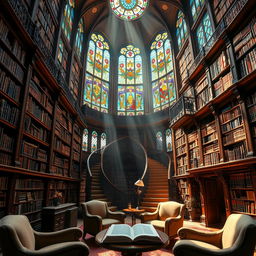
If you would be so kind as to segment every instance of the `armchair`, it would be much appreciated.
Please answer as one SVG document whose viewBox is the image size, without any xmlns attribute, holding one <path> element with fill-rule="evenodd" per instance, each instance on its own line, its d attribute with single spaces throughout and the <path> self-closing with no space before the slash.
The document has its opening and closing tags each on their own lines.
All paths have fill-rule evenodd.
<svg viewBox="0 0 256 256">
<path fill-rule="evenodd" d="M 155 228 L 161 230 L 167 234 L 170 238 L 174 238 L 177 234 L 178 229 L 182 227 L 183 225 L 185 207 L 184 204 L 181 204 L 173 201 L 169 201 L 167 202 L 163 202 L 159 203 L 157 208 L 155 212 L 149 213 L 150 212 L 142 213 L 141 216 L 141 222 L 144 223 L 152 224 Z"/>
<path fill-rule="evenodd" d="M 88 246 L 84 243 L 79 241 L 79 239 L 82 235 L 82 231 L 78 228 L 75 227 L 55 232 L 45 233 L 34 231 L 31 226 L 27 217 L 23 215 L 8 215 L 0 220 L 0 245 L 2 249 L 3 256 L 46 256 L 84 256 L 89 255 L 89 250 Z"/>
<path fill-rule="evenodd" d="M 83 238 L 85 238 L 86 234 L 87 233 L 88 233 L 95 236 L 98 233 L 112 224 L 117 224 L 124 223 L 125 215 L 125 213 L 121 212 L 111 212 L 108 207 L 106 202 L 101 201 L 97 200 L 92 200 L 81 204 L 82 208 L 83 216 L 84 231 Z"/>
<path fill-rule="evenodd" d="M 205 232 L 194 230 L 195 229 L 183 228 L 179 229 L 178 234 L 181 240 L 176 243 L 173 248 L 173 252 L 175 256 L 184 256 L 182 255 L 191 256 L 236 256 L 252 256 L 253 254 L 256 242 L 256 221 L 251 217 L 247 215 L 239 214 L 231 214 L 227 219 L 224 227 L 220 230 L 216 232 Z"/>
</svg>

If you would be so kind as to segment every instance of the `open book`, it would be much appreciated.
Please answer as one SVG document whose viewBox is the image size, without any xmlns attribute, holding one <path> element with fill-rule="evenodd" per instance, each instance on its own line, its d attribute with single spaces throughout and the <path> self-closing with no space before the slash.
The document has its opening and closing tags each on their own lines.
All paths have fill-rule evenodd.
<svg viewBox="0 0 256 256">
<path fill-rule="evenodd" d="M 106 233 L 102 241 L 104 243 L 133 243 L 131 242 L 140 243 L 146 243 L 150 242 L 157 243 L 162 243 L 162 241 L 159 235 L 155 229 L 151 224 L 137 224 L 131 227 L 129 225 L 125 224 L 112 224 Z"/>
</svg>

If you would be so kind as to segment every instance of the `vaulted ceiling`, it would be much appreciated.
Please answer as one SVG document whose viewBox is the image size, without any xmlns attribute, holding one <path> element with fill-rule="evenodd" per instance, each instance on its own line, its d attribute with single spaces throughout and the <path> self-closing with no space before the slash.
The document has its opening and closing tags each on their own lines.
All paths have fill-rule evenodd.
<svg viewBox="0 0 256 256">
<path fill-rule="evenodd" d="M 127 45 L 127 43 L 132 43 L 143 50 L 143 47 L 148 47 L 156 34 L 161 31 L 168 29 L 170 30 L 175 27 L 177 11 L 179 9 L 183 10 L 182 0 L 149 0 L 149 4 L 143 15 L 139 19 L 132 21 L 125 21 L 120 19 L 113 14 L 110 7 L 109 0 L 77 0 L 76 5 L 80 10 L 85 23 L 87 33 L 94 31 L 103 33 L 109 41 L 114 53 L 117 53 L 120 48 Z"/>
</svg>

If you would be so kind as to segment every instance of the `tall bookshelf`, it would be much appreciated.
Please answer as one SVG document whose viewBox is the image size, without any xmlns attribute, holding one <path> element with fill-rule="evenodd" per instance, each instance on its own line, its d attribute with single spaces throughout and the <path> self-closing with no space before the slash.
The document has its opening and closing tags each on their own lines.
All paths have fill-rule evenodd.
<svg viewBox="0 0 256 256">
<path fill-rule="evenodd" d="M 81 68 L 79 63 L 76 59 L 76 57 L 74 57 L 71 73 L 70 86 L 70 88 L 71 92 L 76 100 L 78 99 L 79 93 L 79 82 L 80 72 Z"/>
<path fill-rule="evenodd" d="M 72 146 L 73 150 L 72 164 L 71 175 L 74 178 L 80 178 L 80 171 L 81 159 L 81 155 L 82 147 L 81 149 L 82 141 L 82 131 L 76 123 L 74 123 L 73 142 Z"/>
<path fill-rule="evenodd" d="M 234 1 L 235 0 L 214 0 L 213 2 L 213 6 L 216 22 L 217 23 L 219 23 L 222 18 Z"/>
<path fill-rule="evenodd" d="M 199 146 L 199 138 L 197 128 L 193 126 L 193 127 L 190 128 L 187 134 L 188 140 L 189 159 L 190 166 L 188 167 L 192 168 L 195 168 L 199 166 L 200 164 Z"/>
</svg>

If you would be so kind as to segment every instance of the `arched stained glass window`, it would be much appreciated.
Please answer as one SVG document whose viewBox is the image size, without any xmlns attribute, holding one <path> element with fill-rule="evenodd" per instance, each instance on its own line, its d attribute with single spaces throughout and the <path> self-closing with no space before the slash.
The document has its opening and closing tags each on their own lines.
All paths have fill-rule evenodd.
<svg viewBox="0 0 256 256">
<path fill-rule="evenodd" d="M 96 131 L 94 131 L 92 132 L 91 143 L 91 152 L 93 152 L 97 150 L 98 149 L 97 145 L 98 141 L 98 135 Z"/>
<path fill-rule="evenodd" d="M 143 83 L 142 62 L 142 58 L 140 54 L 140 50 L 132 45 L 128 45 L 126 48 L 122 48 L 120 52 L 118 67 L 118 115 L 126 116 L 144 115 L 144 94 Z"/>
<path fill-rule="evenodd" d="M 107 43 L 102 35 L 93 33 L 91 37 L 89 44 L 87 57 L 86 72 L 85 86 L 84 97 L 84 104 L 85 104 L 94 109 L 108 114 L 109 98 L 109 87 L 110 65 L 110 61 L 109 44 Z"/>
<path fill-rule="evenodd" d="M 110 6 L 115 15 L 120 18 L 127 21 L 136 19 L 140 17 L 143 13 L 148 5 L 149 0 L 110 0 Z"/>
<path fill-rule="evenodd" d="M 101 148 L 105 147 L 106 145 L 106 133 L 102 133 L 101 136 Z"/>
<path fill-rule="evenodd" d="M 179 10 L 177 18 L 176 27 L 176 33 L 178 45 L 178 46 L 180 50 L 188 34 L 187 31 L 187 27 L 183 12 L 182 12 Z"/>
<path fill-rule="evenodd" d="M 156 146 L 157 150 L 163 150 L 163 137 L 161 132 L 159 132 L 161 131 L 157 132 L 156 137 Z"/>
<path fill-rule="evenodd" d="M 151 53 L 150 57 L 151 61 L 152 90 L 153 100 L 153 106 L 154 112 L 159 111 L 166 108 L 170 106 L 170 104 L 174 102 L 176 98 L 176 92 L 174 79 L 173 60 L 172 51 L 170 41 L 166 32 L 157 35 L 151 46 Z"/>
<path fill-rule="evenodd" d="M 74 15 L 75 1 L 76 0 L 68 0 L 65 7 L 64 12 L 64 16 L 62 22 L 62 28 L 64 32 L 64 33 L 68 40 L 70 40 L 71 33 L 72 31 Z"/>
<path fill-rule="evenodd" d="M 86 129 L 84 129 L 82 141 L 82 150 L 84 151 L 88 151 L 88 138 L 89 140 L 88 134 L 88 130 Z"/>
<path fill-rule="evenodd" d="M 75 49 L 78 56 L 80 57 L 81 55 L 83 43 L 84 37 L 84 22 L 82 18 L 79 23 L 77 32 L 76 37 Z"/>
<path fill-rule="evenodd" d="M 172 134 L 170 129 L 167 129 L 166 132 L 166 146 L 167 152 L 173 151 L 172 150 Z"/>
<path fill-rule="evenodd" d="M 195 21 L 199 14 L 205 2 L 205 0 L 190 0 L 191 14 L 192 12 L 193 21 Z"/>
<path fill-rule="evenodd" d="M 213 33 L 213 31 L 210 19 L 208 13 L 206 13 L 203 18 L 197 29 L 196 33 L 197 35 L 198 45 L 199 49 L 201 49 L 211 37 Z"/>
</svg>

